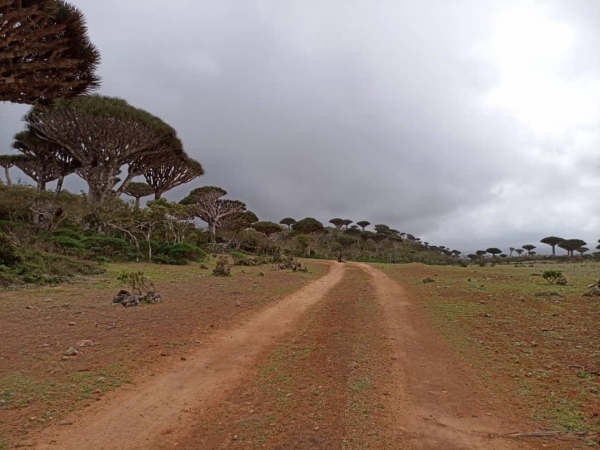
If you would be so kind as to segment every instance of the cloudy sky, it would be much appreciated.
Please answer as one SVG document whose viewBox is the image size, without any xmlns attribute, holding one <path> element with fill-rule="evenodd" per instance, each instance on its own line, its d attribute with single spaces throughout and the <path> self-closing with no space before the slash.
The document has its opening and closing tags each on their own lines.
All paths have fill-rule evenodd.
<svg viewBox="0 0 600 450">
<path fill-rule="evenodd" d="M 90 36 L 102 53 L 102 95 L 118 96 L 163 118 L 177 129 L 188 153 L 204 164 L 206 176 L 167 195 L 179 201 L 191 188 L 207 184 L 225 187 L 232 198 L 242 199 L 263 220 L 312 216 L 325 222 L 334 217 L 383 223 L 436 244 L 468 251 L 495 246 L 505 248 L 533 243 L 548 235 L 586 239 L 592 249 L 600 236 L 600 7 L 598 0 L 278 0 L 128 0 L 71 0 L 87 17 Z M 0 104 L 0 144 L 8 151 L 12 135 L 22 127 L 23 106 Z M 69 187 L 80 190 L 85 185 L 73 178 Z"/>
</svg>

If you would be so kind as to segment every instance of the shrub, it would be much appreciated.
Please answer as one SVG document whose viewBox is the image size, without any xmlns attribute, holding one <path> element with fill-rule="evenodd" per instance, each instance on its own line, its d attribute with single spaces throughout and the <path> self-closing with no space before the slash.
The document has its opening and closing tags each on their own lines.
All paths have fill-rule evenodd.
<svg viewBox="0 0 600 450">
<path fill-rule="evenodd" d="M 60 247 L 65 251 L 68 249 L 74 249 L 82 252 L 85 248 L 85 244 L 81 241 L 69 236 L 64 235 L 60 236 L 54 236 L 51 241 Z"/>
<path fill-rule="evenodd" d="M 9 238 L 6 234 L 0 232 L 0 265 L 4 265 L 10 267 L 12 267 L 20 263 L 23 259 L 20 253 L 14 244 Z"/>
<path fill-rule="evenodd" d="M 231 271 L 228 258 L 225 256 L 221 256 L 218 260 L 215 268 L 213 271 L 213 275 L 218 276 L 229 276 L 231 275 Z"/>
<path fill-rule="evenodd" d="M 543 272 L 542 277 L 545 279 L 550 283 L 554 283 L 555 282 L 559 279 L 563 277 L 563 275 L 561 271 L 555 270 L 547 270 Z"/>
<path fill-rule="evenodd" d="M 197 262 L 206 259 L 206 253 L 199 248 L 191 244 L 185 243 L 181 243 L 177 244 L 170 244 L 158 249 L 158 254 L 154 256 L 154 261 L 156 262 L 177 265 L 184 265 L 188 263 L 188 261 L 193 261 Z"/>
</svg>

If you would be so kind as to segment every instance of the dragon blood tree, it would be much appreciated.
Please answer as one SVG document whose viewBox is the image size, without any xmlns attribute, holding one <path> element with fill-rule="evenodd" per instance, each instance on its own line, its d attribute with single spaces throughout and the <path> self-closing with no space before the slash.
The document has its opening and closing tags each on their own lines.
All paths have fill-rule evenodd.
<svg viewBox="0 0 600 450">
<path fill-rule="evenodd" d="M 123 166 L 130 166 L 138 164 L 151 156 L 173 152 L 173 143 L 178 141 L 175 130 L 159 118 L 143 110 L 132 106 L 122 99 L 95 95 L 56 100 L 51 106 L 35 106 L 24 118 L 29 128 L 38 136 L 53 143 L 68 152 L 79 165 L 75 172 L 88 183 L 88 201 L 93 204 L 99 204 L 107 195 L 112 195 L 119 180 L 118 176 Z M 126 183 L 130 182 L 131 178 L 127 176 Z"/>
<path fill-rule="evenodd" d="M 53 99 L 86 94 L 98 87 L 100 80 L 95 71 L 101 58 L 99 52 L 89 40 L 84 16 L 81 11 L 63 0 L 0 0 L 0 81 L 0 101 L 29 104 L 47 104 Z"/>
</svg>

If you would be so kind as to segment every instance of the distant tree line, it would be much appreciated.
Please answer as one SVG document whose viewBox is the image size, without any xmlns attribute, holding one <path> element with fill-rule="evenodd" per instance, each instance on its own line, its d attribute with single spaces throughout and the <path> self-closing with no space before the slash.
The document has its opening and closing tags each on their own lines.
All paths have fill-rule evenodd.
<svg viewBox="0 0 600 450">
<path fill-rule="evenodd" d="M 541 243 L 548 245 L 552 248 L 552 256 L 556 256 L 556 247 L 563 249 L 567 252 L 567 256 L 573 257 L 576 251 L 580 255 L 586 254 L 590 249 L 586 247 L 587 243 L 580 239 L 569 239 L 553 236 L 548 236 L 540 240 Z M 510 246 L 508 254 L 504 253 L 501 249 L 494 247 L 489 248 L 485 250 L 479 250 L 472 254 L 467 255 L 468 258 L 472 260 L 478 260 L 489 254 L 493 257 L 499 256 L 503 258 L 512 257 L 514 252 L 520 258 L 526 251 L 528 256 L 533 256 L 537 255 L 536 246 L 531 244 L 527 244 L 520 247 L 521 248 L 511 247 Z M 596 249 L 600 250 L 600 245 L 596 245 Z"/>
</svg>

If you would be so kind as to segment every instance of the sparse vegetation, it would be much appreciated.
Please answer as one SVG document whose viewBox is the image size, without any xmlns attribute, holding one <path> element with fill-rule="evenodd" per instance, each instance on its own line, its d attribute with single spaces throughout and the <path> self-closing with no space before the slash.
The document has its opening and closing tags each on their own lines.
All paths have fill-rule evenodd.
<svg viewBox="0 0 600 450">
<path fill-rule="evenodd" d="M 557 270 L 547 270 L 543 272 L 542 277 L 550 283 L 554 283 L 558 280 L 563 277 L 563 275 L 561 271 Z"/>
</svg>

